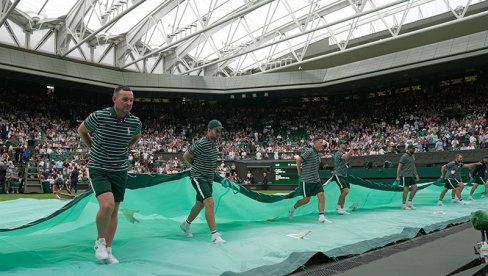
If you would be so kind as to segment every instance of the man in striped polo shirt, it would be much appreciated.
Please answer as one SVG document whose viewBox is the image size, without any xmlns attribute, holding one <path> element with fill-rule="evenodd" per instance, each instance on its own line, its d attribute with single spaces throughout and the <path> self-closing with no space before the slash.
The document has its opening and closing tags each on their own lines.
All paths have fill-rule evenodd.
<svg viewBox="0 0 488 276">
<path fill-rule="evenodd" d="M 346 149 L 346 144 L 343 143 L 339 145 L 339 149 L 336 153 L 334 157 L 334 169 L 332 173 L 333 175 L 332 179 L 337 183 L 340 189 L 341 193 L 339 197 L 336 209 L 339 214 L 343 215 L 350 214 L 344 210 L 344 206 L 346 197 L 349 191 L 350 185 L 348 179 L 348 168 L 349 166 L 347 162 L 349 158 L 353 153 L 353 148 L 352 145 L 348 152 Z"/>
<path fill-rule="evenodd" d="M 398 165 L 397 170 L 397 174 L 396 181 L 399 181 L 401 186 L 403 186 L 403 195 L 402 199 L 403 201 L 402 210 L 411 210 L 415 209 L 412 202 L 417 190 L 417 183 L 419 180 L 419 176 L 416 169 L 414 152 L 415 154 L 415 146 L 410 143 L 407 147 L 406 153 L 403 154 Z M 406 202 L 407 196 L 410 188 L 411 188 L 410 196 L 407 205 Z"/>
<path fill-rule="evenodd" d="M 212 195 L 212 185 L 215 172 L 217 165 L 217 158 L 218 152 L 216 143 L 221 134 L 223 128 L 221 122 L 217 120 L 211 120 L 208 124 L 207 135 L 191 145 L 188 150 L 184 153 L 183 158 L 192 165 L 190 175 L 191 182 L 196 192 L 196 202 L 189 214 L 187 220 L 180 225 L 181 230 L 185 233 L 188 238 L 192 238 L 191 224 L 205 206 L 205 217 L 211 233 L 211 241 L 216 244 L 225 243 L 226 241 L 222 239 L 221 234 L 217 232 L 214 211 L 214 201 Z"/>
<path fill-rule="evenodd" d="M 318 220 L 321 224 L 325 222 L 332 223 L 324 216 L 325 208 L 325 198 L 322 184 L 319 175 L 319 166 L 321 162 L 321 157 L 320 152 L 323 148 L 323 139 L 319 138 L 315 138 L 313 141 L 313 148 L 305 148 L 301 154 L 298 157 L 296 161 L 297 169 L 299 177 L 299 185 L 298 189 L 301 189 L 303 198 L 297 201 L 294 205 L 290 207 L 288 216 L 289 220 L 293 219 L 295 209 L 308 203 L 309 203 L 311 197 L 316 195 L 319 201 L 318 204 L 319 216 Z"/>
<path fill-rule="evenodd" d="M 105 263 L 114 264 L 119 262 L 112 254 L 112 243 L 118 223 L 117 216 L 120 202 L 124 199 L 128 165 L 128 149 L 134 145 L 140 137 L 142 124 L 139 118 L 130 113 L 134 99 L 133 93 L 128 86 L 118 86 L 114 91 L 112 98 L 114 106 L 93 112 L 79 125 L 78 132 L 81 139 L 90 149 L 88 168 L 91 185 L 99 203 L 99 210 L 96 217 L 98 236 L 94 246 L 96 258 Z"/>
<path fill-rule="evenodd" d="M 462 164 L 463 158 L 462 154 L 456 154 L 455 160 L 441 167 L 441 176 L 440 178 L 445 180 L 445 185 L 439 197 L 438 206 L 442 206 L 444 205 L 442 201 L 445 195 L 449 189 L 452 189 L 454 192 L 452 200 L 452 203 L 459 203 L 462 205 L 468 204 L 464 202 L 461 197 L 461 192 L 464 188 L 464 184 L 461 177 L 461 168 L 466 167 L 471 168 L 478 165 L 482 164 L 478 162 L 479 163 Z M 457 196 L 458 199 L 455 199 L 454 195 Z"/>
<path fill-rule="evenodd" d="M 473 195 L 475 191 L 479 185 L 483 185 L 485 189 L 483 193 L 482 194 L 482 198 L 485 198 L 488 194 L 488 184 L 485 180 L 487 175 L 488 157 L 488 155 L 485 155 L 482 159 L 480 163 L 482 164 L 480 165 L 479 165 L 473 170 L 472 174 L 472 178 L 473 186 L 470 192 L 469 198 L 467 199 L 472 200 L 473 200 Z"/>
</svg>

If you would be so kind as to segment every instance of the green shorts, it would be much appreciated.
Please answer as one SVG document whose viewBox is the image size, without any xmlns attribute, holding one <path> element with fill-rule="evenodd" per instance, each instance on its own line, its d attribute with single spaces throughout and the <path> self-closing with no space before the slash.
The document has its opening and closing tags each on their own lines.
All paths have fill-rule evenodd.
<svg viewBox="0 0 488 276">
<path fill-rule="evenodd" d="M 300 190 L 301 188 L 302 193 L 301 193 L 303 197 L 309 197 L 317 195 L 319 193 L 324 192 L 322 183 L 320 181 L 318 182 L 309 182 L 307 183 L 303 181 L 299 184 L 301 185 Z"/>
<path fill-rule="evenodd" d="M 345 188 L 350 188 L 350 185 L 347 177 L 340 176 L 334 175 L 332 179 L 332 181 L 336 181 L 341 191 L 342 190 Z"/>
<path fill-rule="evenodd" d="M 454 189 L 458 187 L 459 183 L 463 182 L 462 181 L 458 179 L 452 178 L 448 178 L 450 179 L 445 179 L 445 185 L 444 187 L 448 189 Z"/>
<path fill-rule="evenodd" d="M 192 185 L 196 192 L 196 200 L 202 202 L 206 199 L 210 197 L 212 197 L 213 188 L 212 187 L 212 181 L 211 181 L 207 179 L 201 179 L 190 177 Z"/>
<path fill-rule="evenodd" d="M 113 194 L 115 202 L 122 202 L 124 199 L 125 190 L 127 179 L 127 170 L 119 171 L 112 171 L 104 170 L 96 168 L 89 168 L 89 177 L 91 184 L 93 190 L 94 190 L 96 197 L 104 193 L 109 192 Z"/>
<path fill-rule="evenodd" d="M 416 178 L 414 177 L 407 177 L 404 176 L 400 177 L 400 186 L 407 187 L 411 186 L 412 185 L 416 185 Z"/>
</svg>

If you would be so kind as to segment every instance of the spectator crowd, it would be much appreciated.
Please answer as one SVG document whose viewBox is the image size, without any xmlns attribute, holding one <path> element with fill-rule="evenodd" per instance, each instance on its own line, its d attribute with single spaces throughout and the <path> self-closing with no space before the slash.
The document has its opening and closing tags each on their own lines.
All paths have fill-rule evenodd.
<svg viewBox="0 0 488 276">
<path fill-rule="evenodd" d="M 225 128 L 219 148 L 220 157 L 224 160 L 271 159 L 290 159 L 315 137 L 324 137 L 324 157 L 331 157 L 336 151 L 339 143 L 348 142 L 354 149 L 354 155 L 379 155 L 403 151 L 406 144 L 413 144 L 421 151 L 465 150 L 488 147 L 487 105 L 488 85 L 483 80 L 470 83 L 442 86 L 435 89 L 419 89 L 402 93 L 391 91 L 372 97 L 366 95 L 360 98 L 339 96 L 306 100 L 294 98 L 290 99 L 272 98 L 261 100 L 231 100 L 215 103 L 195 101 L 191 102 L 151 103 L 135 102 L 133 111 L 143 122 L 142 136 L 135 149 L 129 153 L 130 173 L 174 173 L 186 169 L 187 165 L 177 156 L 162 158 L 171 153 L 182 153 L 197 139 L 205 135 L 207 121 L 214 118 L 221 120 Z M 79 169 L 80 179 L 86 175 L 87 149 L 81 144 L 76 130 L 80 122 L 91 112 L 111 105 L 109 94 L 90 98 L 83 95 L 59 95 L 48 97 L 43 93 L 19 91 L 10 87 L 0 89 L 0 162 L 9 166 L 31 157 L 42 167 L 46 179 L 71 174 L 75 167 Z M 28 140 L 36 140 L 33 153 L 28 148 Z M 227 167 L 225 174 L 236 177 Z"/>
</svg>

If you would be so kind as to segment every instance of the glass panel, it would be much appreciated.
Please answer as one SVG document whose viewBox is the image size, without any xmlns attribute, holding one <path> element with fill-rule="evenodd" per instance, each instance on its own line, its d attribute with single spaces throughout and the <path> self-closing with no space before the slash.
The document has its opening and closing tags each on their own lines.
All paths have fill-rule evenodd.
<svg viewBox="0 0 488 276">
<path fill-rule="evenodd" d="M 39 51 L 50 53 L 54 53 L 55 51 L 55 36 L 53 35 L 51 35 L 38 50 Z M 34 47 L 38 44 L 37 43 L 32 46 L 33 47 Z"/>
<path fill-rule="evenodd" d="M 22 28 L 17 25 L 13 22 L 11 20 L 7 19 L 8 23 L 18 42 L 20 47 L 25 48 L 25 34 Z"/>
<path fill-rule="evenodd" d="M 26 13 L 30 16 L 39 15 L 41 19 L 48 18 L 57 18 L 67 14 L 78 0 L 47 0 L 49 1 L 43 0 L 23 0 L 19 2 L 16 8 Z M 44 3 L 46 5 L 43 7 Z"/>
<path fill-rule="evenodd" d="M 107 54 L 104 58 L 100 63 L 103 64 L 114 66 L 114 49 L 112 48 Z"/>
<path fill-rule="evenodd" d="M 154 10 L 162 2 L 159 0 L 148 0 L 143 3 L 120 19 L 113 25 L 109 29 L 105 30 L 109 32 L 113 35 L 118 35 L 124 33 L 128 31 L 138 23 L 146 16 Z M 115 14 L 120 14 L 116 12 Z M 131 3 L 132 1 L 127 2 Z M 94 28 L 97 29 L 99 28 Z"/>
<path fill-rule="evenodd" d="M 198 46 L 189 49 L 189 55 L 200 61 L 209 62 L 221 56 L 225 57 L 237 52 L 247 51 L 258 38 L 289 26 L 294 29 L 285 31 L 287 37 L 300 33 L 299 27 L 303 22 L 296 19 L 309 14 L 311 6 L 316 9 L 334 4 L 330 1 L 322 0 L 312 1 L 280 0 L 271 3 L 244 15 L 245 20 L 229 22 L 214 33 L 206 32 L 209 37 L 200 37 Z M 174 9 L 157 22 L 157 25 L 141 32 L 145 32 L 140 41 L 150 49 L 154 49 L 183 38 L 207 26 L 249 7 L 248 1 L 238 0 L 181 0 L 179 7 Z M 312 34 L 300 36 L 287 42 L 282 42 L 277 45 L 256 51 L 252 54 L 237 57 L 229 62 L 231 68 L 236 68 L 240 71 L 258 66 L 268 60 L 289 56 L 290 50 L 289 44 L 296 51 L 304 47 L 306 39 L 311 37 L 310 44 L 329 37 L 328 29 L 323 29 Z M 400 24 L 404 14 L 406 2 L 387 9 L 361 17 L 350 38 L 356 38 L 382 31 L 395 24 Z M 21 0 L 16 8 L 31 16 L 39 16 L 41 21 L 66 16 L 78 0 Z M 97 0 L 93 12 L 88 12 L 83 20 L 89 30 L 96 30 L 132 5 L 132 0 Z M 160 5 L 170 0 L 147 0 L 117 22 L 104 32 L 114 36 L 126 33 Z M 406 16 L 403 25 L 450 11 L 444 0 L 413 0 L 412 8 Z M 355 14 L 355 10 L 349 5 L 341 9 L 324 15 L 325 20 L 329 24 Z M 329 27 L 339 41 L 347 39 L 349 28 L 352 20 Z M 25 35 L 22 28 L 9 21 L 21 47 L 25 47 Z M 363 0 L 365 11 L 373 9 L 370 1 L 378 8 L 395 0 Z M 31 35 L 31 49 L 36 46 L 48 30 L 35 30 Z M 55 40 L 53 35 L 40 47 L 40 51 L 54 52 Z M 0 42 L 7 44 L 15 44 L 3 25 L 0 29 Z M 315 14 L 305 28 L 310 29 L 325 24 L 323 20 L 318 23 L 319 17 Z M 452 9 L 467 5 L 468 0 L 446 0 Z M 98 61 L 106 46 L 97 45 L 94 60 Z M 101 63 L 114 65 L 113 49 Z M 86 46 L 81 46 L 88 60 L 90 52 Z M 271 40 L 261 42 L 268 43 L 279 38 L 271 35 Z M 77 49 L 71 56 L 81 58 Z M 487 0 L 471 0 L 471 5 Z M 190 41 L 186 41 L 177 51 L 186 47 Z M 162 65 L 158 65 L 155 71 L 162 72 Z M 332 45 L 336 43 L 332 38 L 327 42 Z M 202 18 L 206 18 L 206 25 L 202 26 Z M 135 66 L 130 66 L 128 70 L 137 70 Z M 379 14 L 383 15 L 385 23 L 380 19 Z"/>
<path fill-rule="evenodd" d="M 0 41 L 5 44 L 13 45 L 15 44 L 11 37 L 11 36 L 6 29 L 6 28 L 7 27 L 3 26 L 1 27 L 0 28 Z"/>
</svg>

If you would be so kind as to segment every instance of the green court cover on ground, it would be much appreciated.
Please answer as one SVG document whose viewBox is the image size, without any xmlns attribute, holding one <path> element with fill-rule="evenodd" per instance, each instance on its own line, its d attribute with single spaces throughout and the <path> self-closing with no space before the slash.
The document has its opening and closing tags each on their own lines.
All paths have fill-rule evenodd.
<svg viewBox="0 0 488 276">
<path fill-rule="evenodd" d="M 443 228 L 452 223 L 467 222 L 471 212 L 483 208 L 488 201 L 477 196 L 471 204 L 466 206 L 450 203 L 450 193 L 444 201 L 446 206 L 435 206 L 442 187 L 428 184 L 418 193 L 414 201 L 417 209 L 412 211 L 401 210 L 401 194 L 398 190 L 352 185 L 345 207 L 357 206 L 357 210 L 343 216 L 336 214 L 335 208 L 340 190 L 334 182 L 330 182 L 324 187 L 326 196 L 326 215 L 332 224 L 318 224 L 317 202 L 315 198 L 307 205 L 296 210 L 294 220 L 290 223 L 287 218 L 288 208 L 301 197 L 295 197 L 300 191 L 282 195 L 265 195 L 254 192 L 216 176 L 214 186 L 215 211 L 218 229 L 228 243 L 217 245 L 210 243 L 210 235 L 203 213 L 192 224 L 193 238 L 187 239 L 178 226 L 185 219 L 195 200 L 195 192 L 186 173 L 156 176 L 146 175 L 130 176 L 125 200 L 121 205 L 119 215 L 119 225 L 113 246 L 113 253 L 121 263 L 116 265 L 106 265 L 98 263 L 94 256 L 93 247 L 96 234 L 95 216 L 99 205 L 90 190 L 71 201 L 19 199 L 0 203 L 1 214 L 0 229 L 0 274 L 25 275 L 227 275 L 281 275 L 293 272 L 317 253 L 332 257 L 360 254 L 395 241 L 413 238 L 422 230 L 428 232 Z M 303 239 L 294 238 L 292 234 L 305 235 Z"/>
</svg>

